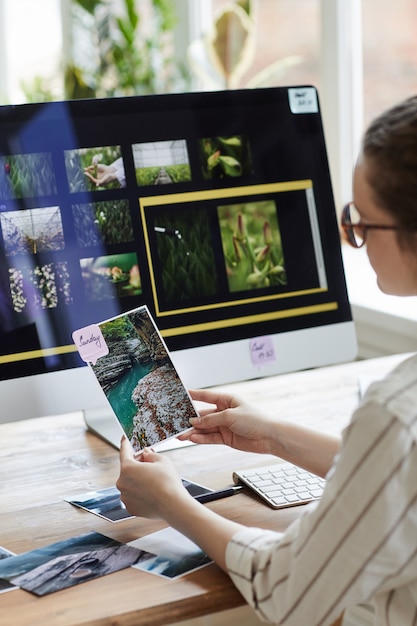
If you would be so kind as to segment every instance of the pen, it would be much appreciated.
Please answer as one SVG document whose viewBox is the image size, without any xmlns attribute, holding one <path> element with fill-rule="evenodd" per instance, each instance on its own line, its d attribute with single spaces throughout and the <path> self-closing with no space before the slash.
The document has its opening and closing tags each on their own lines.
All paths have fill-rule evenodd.
<svg viewBox="0 0 417 626">
<path fill-rule="evenodd" d="M 242 490 L 243 486 L 233 486 L 221 490 L 205 493 L 195 496 L 195 499 L 200 502 L 203 503 L 209 502 L 228 497 L 234 495 L 238 493 Z"/>
</svg>

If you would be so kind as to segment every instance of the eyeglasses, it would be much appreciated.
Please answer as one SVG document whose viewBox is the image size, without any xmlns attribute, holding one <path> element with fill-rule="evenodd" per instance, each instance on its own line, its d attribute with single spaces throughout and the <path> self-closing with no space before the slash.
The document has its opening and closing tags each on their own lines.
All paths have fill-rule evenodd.
<svg viewBox="0 0 417 626">
<path fill-rule="evenodd" d="M 360 216 L 358 211 L 353 203 L 349 202 L 342 210 L 341 221 L 341 226 L 346 236 L 347 242 L 355 248 L 360 248 L 365 244 L 368 230 L 374 229 L 377 230 L 399 230 L 399 227 L 392 225 L 382 225 L 365 223 L 360 221 Z"/>
</svg>

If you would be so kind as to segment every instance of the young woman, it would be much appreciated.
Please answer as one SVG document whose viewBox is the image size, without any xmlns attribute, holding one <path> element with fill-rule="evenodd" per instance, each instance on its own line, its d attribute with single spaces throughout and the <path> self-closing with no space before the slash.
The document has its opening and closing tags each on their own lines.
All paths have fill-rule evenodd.
<svg viewBox="0 0 417 626">
<path fill-rule="evenodd" d="M 319 503 L 307 506 L 303 516 L 282 533 L 246 527 L 221 517 L 189 496 L 168 459 L 148 449 L 136 460 L 126 439 L 121 444 L 121 474 L 117 484 L 127 509 L 134 515 L 161 518 L 202 547 L 231 577 L 237 587 L 262 620 L 284 625 L 307 626 L 331 624 L 347 607 L 372 601 L 375 607 L 375 624 L 389 626 L 411 626 L 417 623 L 417 356 L 404 362 L 383 381 L 372 384 L 340 440 L 261 413 L 238 398 L 205 390 L 191 392 L 194 399 L 209 404 L 192 422 L 193 430 L 181 436 L 197 443 L 223 443 L 240 450 L 276 455 L 327 478 L 326 488 Z M 365 244 L 381 291 L 400 296 L 417 295 L 417 96 L 389 110 L 372 123 L 365 135 L 353 179 L 353 201 L 343 210 L 342 227 L 349 242 L 357 248 Z"/>
</svg>

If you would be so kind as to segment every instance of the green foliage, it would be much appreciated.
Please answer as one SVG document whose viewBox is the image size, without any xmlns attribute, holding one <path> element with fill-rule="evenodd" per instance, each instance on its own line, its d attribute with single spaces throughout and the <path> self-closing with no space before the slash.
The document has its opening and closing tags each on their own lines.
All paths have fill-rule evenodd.
<svg viewBox="0 0 417 626">
<path fill-rule="evenodd" d="M 30 82 L 22 83 L 22 89 L 28 102 L 44 102 L 62 98 L 71 99 L 138 95 L 150 93 L 162 93 L 172 91 L 186 91 L 190 85 L 186 69 L 173 56 L 172 31 L 176 22 L 175 8 L 171 0 L 150 0 L 151 14 L 145 25 L 140 12 L 141 0 L 120 0 L 121 12 L 115 16 L 110 0 L 70 0 L 73 6 L 77 6 L 86 12 L 85 37 L 96 43 L 97 65 L 91 69 L 92 58 L 87 60 L 86 68 L 76 64 L 72 58 L 68 59 L 63 69 L 64 94 L 55 94 L 51 79 L 37 76 Z"/>
<path fill-rule="evenodd" d="M 99 65 L 93 75 L 87 75 L 82 69 L 71 64 L 66 68 L 65 90 L 67 98 L 91 97 L 106 97 L 164 92 L 172 90 L 173 84 L 184 80 L 171 58 L 172 54 L 167 37 L 175 24 L 175 16 L 172 4 L 169 0 L 152 0 L 151 4 L 153 12 L 145 30 L 141 16 L 137 8 L 141 4 L 136 0 L 122 0 L 122 14 L 115 16 L 107 14 L 110 26 L 107 33 L 101 26 L 98 16 L 103 14 L 96 9 L 108 7 L 108 0 L 95 0 L 88 2 L 84 0 L 72 0 L 85 8 L 96 17 L 98 40 Z"/>
<path fill-rule="evenodd" d="M 222 242 L 230 291 L 234 292 L 268 287 L 285 285 L 287 281 L 280 235 L 276 214 L 275 202 L 271 201 L 255 202 L 239 205 L 222 206 L 218 208 Z"/>
<path fill-rule="evenodd" d="M 135 335 L 134 329 L 130 321 L 127 316 L 122 316 L 115 319 L 105 323 L 101 327 L 102 333 L 105 341 L 109 343 L 123 340 L 128 339 Z"/>
<path fill-rule="evenodd" d="M 40 102 L 46 102 L 54 100 L 54 94 L 49 84 L 49 81 L 43 77 L 37 76 L 33 78 L 32 82 L 28 81 L 22 81 L 22 90 L 26 97 L 26 101 L 31 103 Z"/>
<path fill-rule="evenodd" d="M 156 166 L 157 167 L 145 167 L 136 169 L 136 180 L 138 185 L 143 186 L 149 185 L 153 185 L 158 175 L 160 167 Z"/>
<path fill-rule="evenodd" d="M 78 244 L 82 247 L 97 246 L 103 244 L 109 244 L 122 243 L 134 240 L 133 230 L 128 200 L 111 200 L 101 202 L 81 204 L 77 204 L 72 206 L 74 226 Z"/>
<path fill-rule="evenodd" d="M 173 183 L 183 182 L 191 180 L 191 170 L 189 164 L 181 164 L 179 165 L 164 166 L 164 168 L 171 179 Z M 154 166 L 150 167 L 136 168 L 136 178 L 137 184 L 141 186 L 150 185 L 154 185 L 161 168 L 158 166 Z"/>
<path fill-rule="evenodd" d="M 166 304 L 171 305 L 175 303 L 193 300 L 213 295 L 217 289 L 217 279 L 213 252 L 206 212 L 194 210 L 172 214 L 172 211 L 160 215 L 155 218 L 155 225 L 179 231 L 181 238 L 164 234 L 157 234 L 158 254 L 162 270 L 162 285 Z"/>
<path fill-rule="evenodd" d="M 105 146 L 101 147 L 67 151 L 65 151 L 65 164 L 71 193 L 83 191 L 94 191 L 102 189 L 104 187 L 97 187 L 96 184 L 85 176 L 84 169 L 92 165 L 94 157 L 99 157 L 98 161 L 102 164 L 109 165 L 122 156 L 120 146 Z M 105 189 L 120 188 L 120 182 L 116 180 L 106 184 Z"/>
<path fill-rule="evenodd" d="M 31 154 L 0 157 L 0 199 L 30 197 L 56 194 L 56 183 L 53 171 L 52 163 L 50 154 L 45 153 Z"/>
<path fill-rule="evenodd" d="M 87 11 L 92 14 L 93 14 L 97 6 L 98 6 L 102 3 L 101 0 L 76 0 L 77 3 Z"/>
<path fill-rule="evenodd" d="M 238 177 L 251 172 L 252 168 L 251 155 L 247 138 L 242 136 L 236 136 L 232 137 L 219 137 L 207 138 L 200 140 L 199 146 L 200 152 L 200 160 L 202 164 L 202 171 L 205 179 L 217 179 L 227 177 Z"/>
</svg>

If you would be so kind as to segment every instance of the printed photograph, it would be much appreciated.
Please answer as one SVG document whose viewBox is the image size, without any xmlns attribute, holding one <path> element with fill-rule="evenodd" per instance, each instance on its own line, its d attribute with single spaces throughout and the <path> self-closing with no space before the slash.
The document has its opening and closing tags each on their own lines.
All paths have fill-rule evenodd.
<svg viewBox="0 0 417 626">
<path fill-rule="evenodd" d="M 137 184 L 141 186 L 173 184 L 191 180 L 191 171 L 186 141 L 179 139 L 177 140 L 172 140 L 134 144 L 132 146 L 133 155 Z"/>
<path fill-rule="evenodd" d="M 83 535 L 49 545 L 39 549 L 15 556 L 0 562 L 0 579 L 11 583 L 38 596 L 43 596 L 126 568 L 138 563 L 143 559 L 148 560 L 154 557 L 153 554 L 126 544 L 122 544 L 99 533 L 91 532 Z"/>
<path fill-rule="evenodd" d="M 156 256 L 160 270 L 156 274 L 158 297 L 161 309 L 173 307 L 184 307 L 191 301 L 200 301 L 217 293 L 218 289 L 216 266 L 210 226 L 206 211 L 202 209 L 183 209 L 173 208 L 157 210 L 153 206 L 147 229 L 154 230 L 149 240 L 156 242 Z"/>
<path fill-rule="evenodd" d="M 145 551 L 154 553 L 155 556 L 142 560 L 134 565 L 135 568 L 157 575 L 167 578 L 173 579 L 182 576 L 212 563 L 212 561 L 199 547 L 186 537 L 172 528 L 170 527 L 151 534 L 129 543 L 129 544 Z"/>
<path fill-rule="evenodd" d="M 17 313 L 30 313 L 34 310 L 47 309 L 52 309 L 62 305 L 68 305 L 73 302 L 68 264 L 64 261 L 60 262 L 54 262 L 32 266 L 25 264 L 9 268 L 9 278 L 10 292 L 14 311 Z"/>
<path fill-rule="evenodd" d="M 57 191 L 56 181 L 52 161 L 52 155 L 49 153 L 33 153 L 20 155 L 0 156 L 0 200 L 4 200 L 14 198 L 31 198 L 45 196 L 55 195 Z"/>
<path fill-rule="evenodd" d="M 45 252 L 61 250 L 65 248 L 65 244 L 61 213 L 59 206 L 48 207 L 6 212 L 0 214 L 0 221 L 6 255 L 11 256 L 19 254 L 35 254 L 39 252 Z"/>
<path fill-rule="evenodd" d="M 145 447 L 154 445 L 190 427 L 189 419 L 197 415 L 192 402 L 177 373 L 146 307 L 141 307 L 99 325 L 110 353 L 97 360 L 96 364 L 91 366 L 111 406 L 134 450 L 138 451 Z"/>
<path fill-rule="evenodd" d="M 14 590 L 19 588 L 7 581 L 3 580 L 0 579 L 0 594 L 3 593 Z M 11 552 L 0 546 L 0 561 L 15 555 Z"/>
<path fill-rule="evenodd" d="M 130 242 L 134 240 L 134 236 L 128 200 L 115 200 L 113 201 L 107 201 L 90 203 L 76 204 L 72 206 L 73 222 L 78 245 L 81 247 L 95 246 Z"/>
<path fill-rule="evenodd" d="M 199 154 L 202 170 L 203 178 L 207 180 L 218 180 L 224 178 L 235 178 L 249 175 L 253 173 L 253 168 L 250 147 L 248 137 L 241 135 L 225 137 L 216 137 L 204 138 L 199 140 Z"/>
<path fill-rule="evenodd" d="M 85 258 L 80 260 L 81 273 L 84 285 L 85 293 L 87 300 L 94 301 L 140 295 L 142 291 L 141 279 L 137 257 L 135 253 L 122 254 L 96 257 Z"/>
<path fill-rule="evenodd" d="M 64 152 L 65 163 L 70 193 L 78 192 L 99 191 L 110 189 L 117 189 L 126 187 L 125 169 L 120 146 L 105 146 L 101 147 L 81 148 Z"/>
<path fill-rule="evenodd" d="M 111 487 L 105 489 L 68 496 L 65 501 L 73 505 L 105 519 L 111 522 L 117 522 L 127 518 L 134 517 L 126 509 L 120 498 L 120 493 L 116 487 Z M 182 483 L 192 496 L 196 496 L 202 494 L 211 492 L 212 490 L 197 483 L 182 479 Z"/>
<path fill-rule="evenodd" d="M 275 201 L 270 200 L 240 204 L 223 205 L 218 207 L 218 216 L 228 284 L 230 292 L 235 292 L 265 288 L 280 287 L 287 284 L 287 279 L 282 245 Z"/>
<path fill-rule="evenodd" d="M 78 494 L 64 498 L 69 503 L 83 509 L 110 521 L 115 522 L 132 517 L 128 512 L 120 499 L 120 493 L 116 487 L 111 487 L 106 489 Z"/>
</svg>

